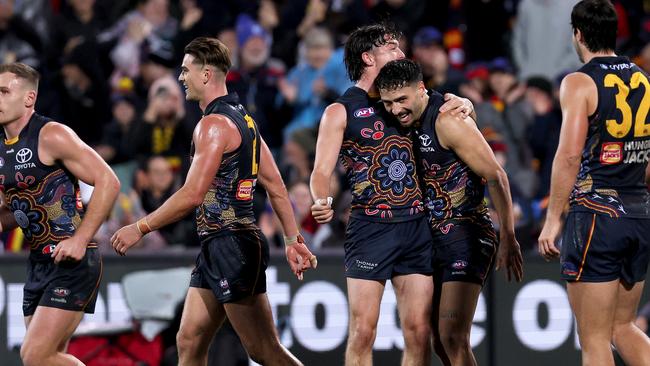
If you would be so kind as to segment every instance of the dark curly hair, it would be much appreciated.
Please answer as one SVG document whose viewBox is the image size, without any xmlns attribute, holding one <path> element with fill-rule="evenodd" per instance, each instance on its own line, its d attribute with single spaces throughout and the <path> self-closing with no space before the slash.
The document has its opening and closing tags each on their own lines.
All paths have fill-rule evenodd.
<svg viewBox="0 0 650 366">
<path fill-rule="evenodd" d="M 387 23 L 380 23 L 361 27 L 356 29 L 349 37 L 345 44 L 344 53 L 345 66 L 349 77 L 354 82 L 358 81 L 367 65 L 365 63 L 362 58 L 362 54 L 369 51 L 374 47 L 379 47 L 387 43 L 391 40 L 395 39 L 399 40 L 402 34 L 393 26 Z"/>
<path fill-rule="evenodd" d="M 576 4 L 573 9 L 571 15 L 571 24 L 575 33 L 577 29 L 582 33 L 583 39 L 587 49 L 591 52 L 610 51 L 615 49 L 618 24 L 616 11 L 610 0 L 583 0 Z"/>
<path fill-rule="evenodd" d="M 375 81 L 375 86 L 380 90 L 394 90 L 423 80 L 422 72 L 419 65 L 414 61 L 407 59 L 389 61 L 380 71 Z"/>
</svg>

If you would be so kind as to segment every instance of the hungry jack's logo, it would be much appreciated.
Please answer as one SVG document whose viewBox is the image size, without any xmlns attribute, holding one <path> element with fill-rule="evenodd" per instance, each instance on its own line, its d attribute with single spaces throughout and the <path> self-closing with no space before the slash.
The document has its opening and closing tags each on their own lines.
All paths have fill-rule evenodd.
<svg viewBox="0 0 650 366">
<path fill-rule="evenodd" d="M 623 142 L 610 142 L 608 143 L 603 143 L 602 145 L 600 159 L 601 164 L 605 165 L 609 165 L 616 164 L 622 161 Z"/>
</svg>

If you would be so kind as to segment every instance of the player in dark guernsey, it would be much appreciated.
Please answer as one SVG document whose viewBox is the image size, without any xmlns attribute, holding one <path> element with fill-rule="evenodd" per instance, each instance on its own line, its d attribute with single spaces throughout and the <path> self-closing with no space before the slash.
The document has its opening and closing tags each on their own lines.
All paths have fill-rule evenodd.
<svg viewBox="0 0 650 366">
<path fill-rule="evenodd" d="M 560 140 L 553 164 L 549 205 L 544 226 L 539 238 L 539 251 L 548 260 L 560 256 L 562 278 L 566 280 L 570 303 L 576 318 L 584 365 L 615 365 L 610 344 L 614 346 L 627 365 L 650 365 L 650 339 L 633 324 L 644 285 L 650 254 L 650 206 L 648 157 L 650 152 L 650 82 L 647 74 L 625 57 L 616 56 L 617 14 L 609 0 L 586 0 L 575 4 L 571 16 L 575 49 L 585 66 L 565 77 L 560 87 L 560 100 L 563 116 Z M 554 244 L 562 229 L 561 216 L 568 201 L 569 207 L 561 240 L 561 251 Z"/>
<path fill-rule="evenodd" d="M 430 363 L 430 329 L 431 295 L 433 288 L 431 277 L 431 239 L 424 211 L 421 191 L 416 174 L 416 169 L 410 137 L 401 135 L 395 123 L 380 104 L 374 84 L 375 77 L 383 65 L 390 61 L 405 57 L 398 45 L 399 33 L 383 25 L 371 25 L 357 30 L 351 34 L 345 46 L 345 62 L 349 77 L 357 84 L 349 89 L 337 101 L 326 109 L 321 121 L 316 150 L 315 166 L 311 179 L 311 191 L 315 203 L 312 207 L 312 214 L 319 223 L 329 222 L 333 215 L 329 186 L 332 173 L 339 158 L 346 171 L 346 178 L 353 194 L 351 218 L 346 231 L 345 264 L 350 311 L 349 335 L 345 359 L 345 365 L 372 365 L 372 355 L 380 304 L 386 280 L 390 279 L 395 290 L 405 343 L 402 364 L 407 365 L 426 365 Z M 454 96 L 446 108 L 456 108 L 471 112 L 473 108 L 468 101 Z"/>
<path fill-rule="evenodd" d="M 39 74 L 29 66 L 19 63 L 0 65 L 0 123 L 3 127 L 0 150 L 0 195 L 3 204 L 0 210 L 0 225 L 3 232 L 20 226 L 30 249 L 27 280 L 24 287 L 23 308 L 27 330 L 21 349 L 21 357 L 24 364 L 29 366 L 54 365 L 84 365 L 78 359 L 66 353 L 67 343 L 85 313 L 93 313 L 102 270 L 102 260 L 93 237 L 112 207 L 119 190 L 119 182 L 108 165 L 69 128 L 35 112 Z M 80 200 L 78 179 L 95 187 L 86 211 Z"/>
<path fill-rule="evenodd" d="M 186 88 L 186 99 L 198 101 L 204 114 L 194 131 L 191 164 L 185 184 L 159 208 L 136 223 L 120 229 L 112 238 L 112 246 L 122 255 L 145 234 L 181 218 L 196 208 L 197 231 L 201 240 L 201 249 L 190 283 L 177 340 L 180 365 L 206 365 L 209 346 L 215 333 L 227 317 L 252 359 L 263 365 L 302 365 L 299 361 L 281 345 L 275 328 L 267 296 L 265 271 L 269 256 L 268 244 L 254 221 L 252 202 L 257 180 L 268 192 L 270 201 L 282 224 L 285 233 L 286 255 L 292 270 L 301 280 L 304 270 L 316 266 L 316 258 L 308 250 L 299 234 L 288 195 L 269 149 L 259 134 L 255 122 L 239 102 L 236 94 L 228 94 L 225 82 L 226 75 L 231 65 L 228 49 L 215 38 L 198 37 L 186 46 L 179 79 Z"/>
<path fill-rule="evenodd" d="M 412 60 L 397 60 L 388 63 L 381 70 L 375 82 L 386 110 L 394 116 L 402 127 L 411 129 L 414 134 L 414 147 L 417 165 L 433 237 L 433 281 L 435 285 L 433 305 L 432 326 L 435 350 L 444 365 L 476 365 L 469 341 L 472 322 L 480 290 L 491 269 L 496 255 L 496 268 L 505 267 L 508 280 L 513 277 L 519 282 L 522 277 L 522 256 L 514 234 L 514 223 L 510 193 L 506 174 L 497 162 L 490 148 L 478 129 L 473 119 L 454 116 L 449 113 L 440 113 L 439 109 L 444 102 L 443 96 L 434 91 L 428 94 L 423 82 L 420 67 Z M 485 186 L 481 180 L 485 180 L 501 223 L 500 241 L 496 236 L 484 202 Z"/>
</svg>

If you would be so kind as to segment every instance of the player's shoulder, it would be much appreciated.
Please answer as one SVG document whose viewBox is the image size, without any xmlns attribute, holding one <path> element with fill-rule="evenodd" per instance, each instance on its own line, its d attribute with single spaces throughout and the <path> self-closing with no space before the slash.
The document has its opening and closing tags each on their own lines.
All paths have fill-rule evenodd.
<svg viewBox="0 0 650 366">
<path fill-rule="evenodd" d="M 591 84 L 595 84 L 592 77 L 587 73 L 583 71 L 576 71 L 566 75 L 562 80 L 562 84 L 568 84 L 574 86 L 583 86 Z"/>
<path fill-rule="evenodd" d="M 211 113 L 213 114 L 208 114 L 202 117 L 196 127 L 197 132 L 221 131 L 226 134 L 229 131 L 237 131 L 237 127 L 235 123 L 231 118 L 224 114 L 216 113 Z"/>
<path fill-rule="evenodd" d="M 597 92 L 597 87 L 595 82 L 592 77 L 587 74 L 583 72 L 578 71 L 569 74 L 565 76 L 562 80 L 560 87 L 560 97 L 566 97 L 570 98 L 579 96 L 584 93 Z"/>
<path fill-rule="evenodd" d="M 67 126 L 62 123 L 55 121 L 47 121 L 40 130 L 39 137 L 40 142 L 48 144 L 52 143 L 63 142 L 67 141 L 68 139 L 76 137 L 75 132 L 71 128 Z"/>
<path fill-rule="evenodd" d="M 344 128 L 347 124 L 347 111 L 345 106 L 342 103 L 336 102 L 327 106 L 322 116 L 321 123 L 328 126 L 338 127 L 342 127 Z"/>
<path fill-rule="evenodd" d="M 441 128 L 447 131 L 461 131 L 467 128 L 476 128 L 476 125 L 473 119 L 469 117 L 462 117 L 458 114 L 454 115 L 451 114 L 451 111 L 447 111 L 445 112 L 439 113 L 435 121 L 436 128 Z"/>
</svg>

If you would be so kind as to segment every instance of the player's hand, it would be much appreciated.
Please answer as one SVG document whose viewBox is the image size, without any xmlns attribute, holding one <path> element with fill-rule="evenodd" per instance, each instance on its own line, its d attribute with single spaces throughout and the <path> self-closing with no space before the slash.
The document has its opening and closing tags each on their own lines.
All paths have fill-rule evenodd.
<svg viewBox="0 0 650 366">
<path fill-rule="evenodd" d="M 285 253 L 291 270 L 299 280 L 303 280 L 303 272 L 310 268 L 316 269 L 317 265 L 317 257 L 310 252 L 305 243 L 302 235 L 298 234 L 295 242 L 285 242 Z"/>
<path fill-rule="evenodd" d="M 327 199 L 317 199 L 315 203 L 311 207 L 312 215 L 316 221 L 320 224 L 327 223 L 331 221 L 334 215 L 334 212 L 331 206 L 332 204 L 332 200 L 329 196 Z"/>
<path fill-rule="evenodd" d="M 474 111 L 474 107 L 472 103 L 469 99 L 460 97 L 456 95 L 447 92 L 444 96 L 445 103 L 439 108 L 440 113 L 443 113 L 449 111 L 452 116 L 458 115 L 461 119 L 469 116 Z"/>
<path fill-rule="evenodd" d="M 81 260 L 84 256 L 86 251 L 87 242 L 76 237 L 73 236 L 60 242 L 55 248 L 51 255 L 54 260 L 54 263 L 57 264 L 63 261 L 73 261 L 77 262 Z"/>
<path fill-rule="evenodd" d="M 560 252 L 555 245 L 555 241 L 559 234 L 561 228 L 561 224 L 559 219 L 551 219 L 547 217 L 541 233 L 538 240 L 538 249 L 541 256 L 547 261 L 559 257 Z"/>
<path fill-rule="evenodd" d="M 500 245 L 497 254 L 496 269 L 497 271 L 505 267 L 505 273 L 506 277 L 509 282 L 514 278 L 517 282 L 521 282 L 523 278 L 523 260 L 519 243 L 517 241 L 514 235 L 510 235 L 506 237 L 501 236 Z"/>
<path fill-rule="evenodd" d="M 132 224 L 123 227 L 116 232 L 111 238 L 111 244 L 113 248 L 118 254 L 122 256 L 126 255 L 127 250 L 139 242 L 143 235 L 137 227 L 136 224 Z"/>
</svg>

